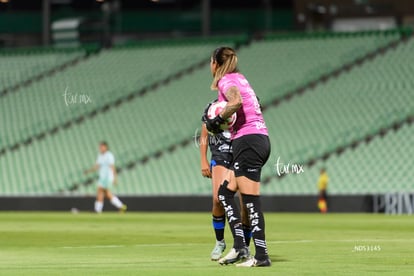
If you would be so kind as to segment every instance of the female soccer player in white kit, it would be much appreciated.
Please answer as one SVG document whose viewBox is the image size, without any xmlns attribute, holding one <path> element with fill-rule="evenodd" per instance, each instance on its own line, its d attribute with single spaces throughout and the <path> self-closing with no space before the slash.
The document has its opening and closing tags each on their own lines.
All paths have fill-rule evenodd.
<svg viewBox="0 0 414 276">
<path fill-rule="evenodd" d="M 118 210 L 124 212 L 127 210 L 127 206 L 120 201 L 118 197 L 112 194 L 110 190 L 113 184 L 116 184 L 116 179 L 117 175 L 115 165 L 115 159 L 113 154 L 109 150 L 108 145 L 105 141 L 99 143 L 99 153 L 95 165 L 90 169 L 85 171 L 85 174 L 93 172 L 99 170 L 99 179 L 97 185 L 97 194 L 94 209 L 96 213 L 101 213 L 104 205 L 104 200 L 105 196 L 110 200 L 111 204 L 115 206 Z"/>
</svg>

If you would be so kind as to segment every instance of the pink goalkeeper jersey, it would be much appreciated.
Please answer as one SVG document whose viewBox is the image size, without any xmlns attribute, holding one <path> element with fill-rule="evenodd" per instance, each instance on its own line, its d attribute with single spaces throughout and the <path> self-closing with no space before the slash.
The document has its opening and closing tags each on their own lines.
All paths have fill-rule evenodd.
<svg viewBox="0 0 414 276">
<path fill-rule="evenodd" d="M 237 112 L 237 119 L 235 124 L 230 130 L 233 140 L 246 135 L 257 134 L 268 135 L 268 131 L 264 121 L 258 100 L 254 91 L 244 76 L 239 73 L 229 73 L 222 77 L 218 83 L 218 101 L 228 101 L 225 94 L 229 88 L 234 86 L 238 88 L 240 92 L 243 101 L 242 106 Z"/>
</svg>

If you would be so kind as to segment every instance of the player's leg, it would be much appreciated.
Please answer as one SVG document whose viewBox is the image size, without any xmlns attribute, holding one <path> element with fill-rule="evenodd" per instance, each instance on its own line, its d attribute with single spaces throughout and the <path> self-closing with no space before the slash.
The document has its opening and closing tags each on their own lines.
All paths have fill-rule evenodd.
<svg viewBox="0 0 414 276">
<path fill-rule="evenodd" d="M 219 260 L 219 264 L 230 264 L 248 258 L 249 254 L 245 241 L 240 212 L 234 198 L 237 188 L 236 178 L 234 177 L 234 173 L 229 169 L 228 175 L 221 185 L 220 185 L 218 194 L 219 196 L 219 200 L 224 208 L 225 213 L 232 233 L 234 242 L 233 247 L 228 254 Z"/>
<path fill-rule="evenodd" d="M 249 217 L 247 209 L 243 202 L 242 196 L 239 192 L 240 209 L 241 213 L 241 217 L 243 230 L 246 246 L 249 247 L 252 235 Z"/>
<path fill-rule="evenodd" d="M 116 195 L 112 194 L 110 190 L 108 189 L 106 189 L 105 192 L 106 197 L 111 201 L 109 202 L 119 210 L 122 211 L 126 211 L 127 208 L 126 205 L 122 203 L 122 202 Z"/>
<path fill-rule="evenodd" d="M 249 260 L 244 263 L 240 264 L 240 266 L 269 266 L 270 264 L 266 242 L 265 235 L 265 222 L 263 214 L 261 207 L 260 194 L 260 182 L 255 181 L 243 176 L 237 178 L 239 190 L 242 195 L 244 206 L 246 206 L 247 210 L 249 216 L 252 229 L 252 236 L 255 247 L 255 252 L 254 259 Z"/>
<path fill-rule="evenodd" d="M 96 213 L 101 213 L 103 208 L 104 202 L 104 189 L 99 185 L 98 184 L 97 191 L 96 200 L 95 202 L 94 209 Z"/>
<path fill-rule="evenodd" d="M 252 236 L 255 247 L 255 256 L 245 262 L 238 265 L 243 267 L 260 266 L 270 266 L 271 262 L 269 258 L 265 236 L 265 221 L 261 206 L 260 195 L 260 187 L 261 169 L 267 161 L 270 154 L 270 143 L 268 137 L 263 135 L 249 135 L 241 138 L 241 147 L 243 148 L 243 152 L 239 157 L 237 167 L 235 173 L 239 191 L 242 196 L 243 203 L 247 210 L 249 217 L 252 230 Z"/>
<path fill-rule="evenodd" d="M 326 213 L 327 211 L 327 203 L 326 190 L 320 190 L 319 192 L 318 207 L 321 213 Z"/>
<path fill-rule="evenodd" d="M 224 239 L 225 221 L 225 216 L 224 209 L 220 202 L 218 198 L 218 191 L 221 184 L 227 173 L 228 169 L 221 165 L 212 166 L 212 190 L 213 194 L 212 199 L 213 199 L 212 206 L 212 219 L 213 227 L 215 232 L 216 240 L 216 244 L 214 248 L 211 253 L 211 260 L 215 261 L 219 259 L 224 251 L 226 247 Z"/>
</svg>

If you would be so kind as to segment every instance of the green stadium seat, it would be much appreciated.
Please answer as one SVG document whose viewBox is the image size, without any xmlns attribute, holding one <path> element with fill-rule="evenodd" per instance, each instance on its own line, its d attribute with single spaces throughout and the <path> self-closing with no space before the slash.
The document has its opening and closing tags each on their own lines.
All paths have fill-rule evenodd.
<svg viewBox="0 0 414 276">
<path fill-rule="evenodd" d="M 3 72 L 0 76 L 0 91 L 14 86 L 57 67 L 66 63 L 74 60 L 85 55 L 84 50 L 78 49 L 80 50 L 60 51 L 56 50 L 42 51 L 32 51 L 22 52 L 21 50 L 9 51 L 4 53 L 0 52 L 2 61 L 0 64 L 0 72 Z"/>
<path fill-rule="evenodd" d="M 18 143 L 36 133 L 24 132 L 31 126 L 35 124 L 40 126 L 37 132 L 45 131 L 52 127 L 58 126 L 79 116 L 87 114 L 131 93 L 139 91 L 147 86 L 164 79 L 188 67 L 208 60 L 209 54 L 216 46 L 216 42 L 204 43 L 194 43 L 169 46 L 155 45 L 151 47 L 121 47 L 103 51 L 86 59 L 71 67 L 50 77 L 37 82 L 3 98 L 0 102 L 0 115 L 9 115 L 14 120 L 5 120 L 5 126 L 8 130 L 8 134 L 0 133 L 1 139 L 6 141 L 5 135 L 10 136 L 6 140 Z M 66 92 L 77 96 L 75 104 L 66 103 L 64 95 Z M 84 105 L 80 100 L 80 95 L 87 95 L 93 101 Z M 20 133 L 25 133 L 27 137 L 21 137 Z"/>
<path fill-rule="evenodd" d="M 406 125 L 396 131 L 392 131 L 382 138 L 378 137 L 367 144 L 362 144 L 353 150 L 349 149 L 339 156 L 335 155 L 323 162 L 319 162 L 311 168 L 305 168 L 305 173 L 298 175 L 289 175 L 281 179 L 273 178 L 271 182 L 262 189 L 264 193 L 295 194 L 317 194 L 317 189 L 316 185 L 318 178 L 318 172 L 321 167 L 326 167 L 330 178 L 329 187 L 329 194 L 374 194 L 392 192 L 412 192 L 413 188 L 412 181 L 414 174 L 410 166 L 410 162 L 413 152 L 411 145 L 414 141 L 414 125 Z"/>
<path fill-rule="evenodd" d="M 354 36 L 350 35 L 344 36 L 308 37 L 300 37 L 289 39 L 279 39 L 275 38 L 252 43 L 250 47 L 243 48 L 239 51 L 240 63 L 240 69 L 247 76 L 256 92 L 260 95 L 262 103 L 268 103 L 274 99 L 280 97 L 297 88 L 317 79 L 323 75 L 371 52 L 390 43 L 399 39 L 399 34 L 395 33 L 389 34 L 367 34 Z"/>
<path fill-rule="evenodd" d="M 120 167 L 160 151 L 165 153 L 158 158 L 151 158 L 148 162 L 123 171 L 119 176 L 119 185 L 114 189 L 118 194 L 166 195 L 211 194 L 210 182 L 200 176 L 198 148 L 191 144 L 166 153 L 167 148 L 184 140 L 191 140 L 201 127 L 200 116 L 205 104 L 216 97 L 215 92 L 209 92 L 210 80 L 209 67 L 205 66 L 159 87 L 142 97 L 135 98 L 72 127 L 58 132 L 17 151 L 9 151 L 0 158 L 0 167 L 5 168 L 0 177 L 2 194 L 55 194 L 87 179 L 81 172 L 95 162 L 98 141 L 107 139 Z M 410 40 L 391 51 L 324 83 L 320 84 L 300 95 L 266 110 L 264 114 L 272 142 L 272 156 L 263 170 L 263 177 L 275 176 L 275 166 L 278 155 L 283 161 L 299 163 L 322 155 L 326 152 L 370 134 L 374 134 L 383 127 L 412 115 L 414 83 L 409 75 L 412 71 L 414 43 Z M 199 46 L 144 48 L 124 48 L 105 51 L 63 72 L 32 85 L 0 100 L 0 113 L 6 118 L 4 127 L 11 132 L 0 134 L 1 142 L 11 144 L 31 133 L 37 133 L 83 114 L 167 77 L 172 73 L 204 59 L 214 46 L 210 45 Z M 380 44 L 375 37 L 326 37 L 323 44 L 317 39 L 299 39 L 256 42 L 240 51 L 241 71 L 247 75 L 263 102 L 268 102 L 292 89 L 325 73 L 324 68 L 331 70 L 344 63 L 343 58 L 355 48 L 360 56 L 395 39 L 395 37 L 385 37 Z M 382 139 L 375 139 L 370 143 L 331 157 L 325 162 L 318 162 L 313 168 L 305 168 L 305 173 L 276 178 L 263 187 L 263 194 L 315 194 L 319 167 L 326 166 L 331 177 L 331 192 L 339 194 L 352 193 L 378 192 L 406 187 L 411 174 L 397 158 L 403 153 L 403 161 L 410 160 L 405 154 L 414 154 L 412 149 L 397 153 L 390 153 L 386 148 L 401 144 L 411 148 L 402 139 L 412 140 L 407 134 L 395 137 L 390 134 Z M 77 93 L 90 93 L 94 102 L 90 105 L 65 106 L 62 95 L 68 82 Z M 366 172 L 388 153 L 396 162 L 395 168 L 401 167 L 407 174 L 398 172 L 394 176 L 397 181 L 387 181 L 391 178 L 386 162 L 377 166 L 385 172 L 381 174 L 377 170 Z M 139 61 L 159 56 L 165 59 L 165 67 L 149 62 L 144 69 Z M 79 187 L 73 194 L 95 194 L 94 184 Z M 244 64 L 258 65 L 244 68 Z M 191 53 L 187 58 L 182 53 Z M 355 171 L 355 164 L 361 168 Z M 386 180 L 379 179 L 379 174 Z"/>
</svg>

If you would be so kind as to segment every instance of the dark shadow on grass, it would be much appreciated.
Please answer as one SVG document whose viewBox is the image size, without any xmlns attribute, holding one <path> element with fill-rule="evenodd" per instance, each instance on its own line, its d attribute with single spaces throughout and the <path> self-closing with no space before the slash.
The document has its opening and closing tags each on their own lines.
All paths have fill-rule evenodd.
<svg viewBox="0 0 414 276">
<path fill-rule="evenodd" d="M 288 262 L 291 260 L 286 259 L 281 256 L 273 255 L 269 255 L 270 259 L 273 263 L 282 262 Z"/>
</svg>

